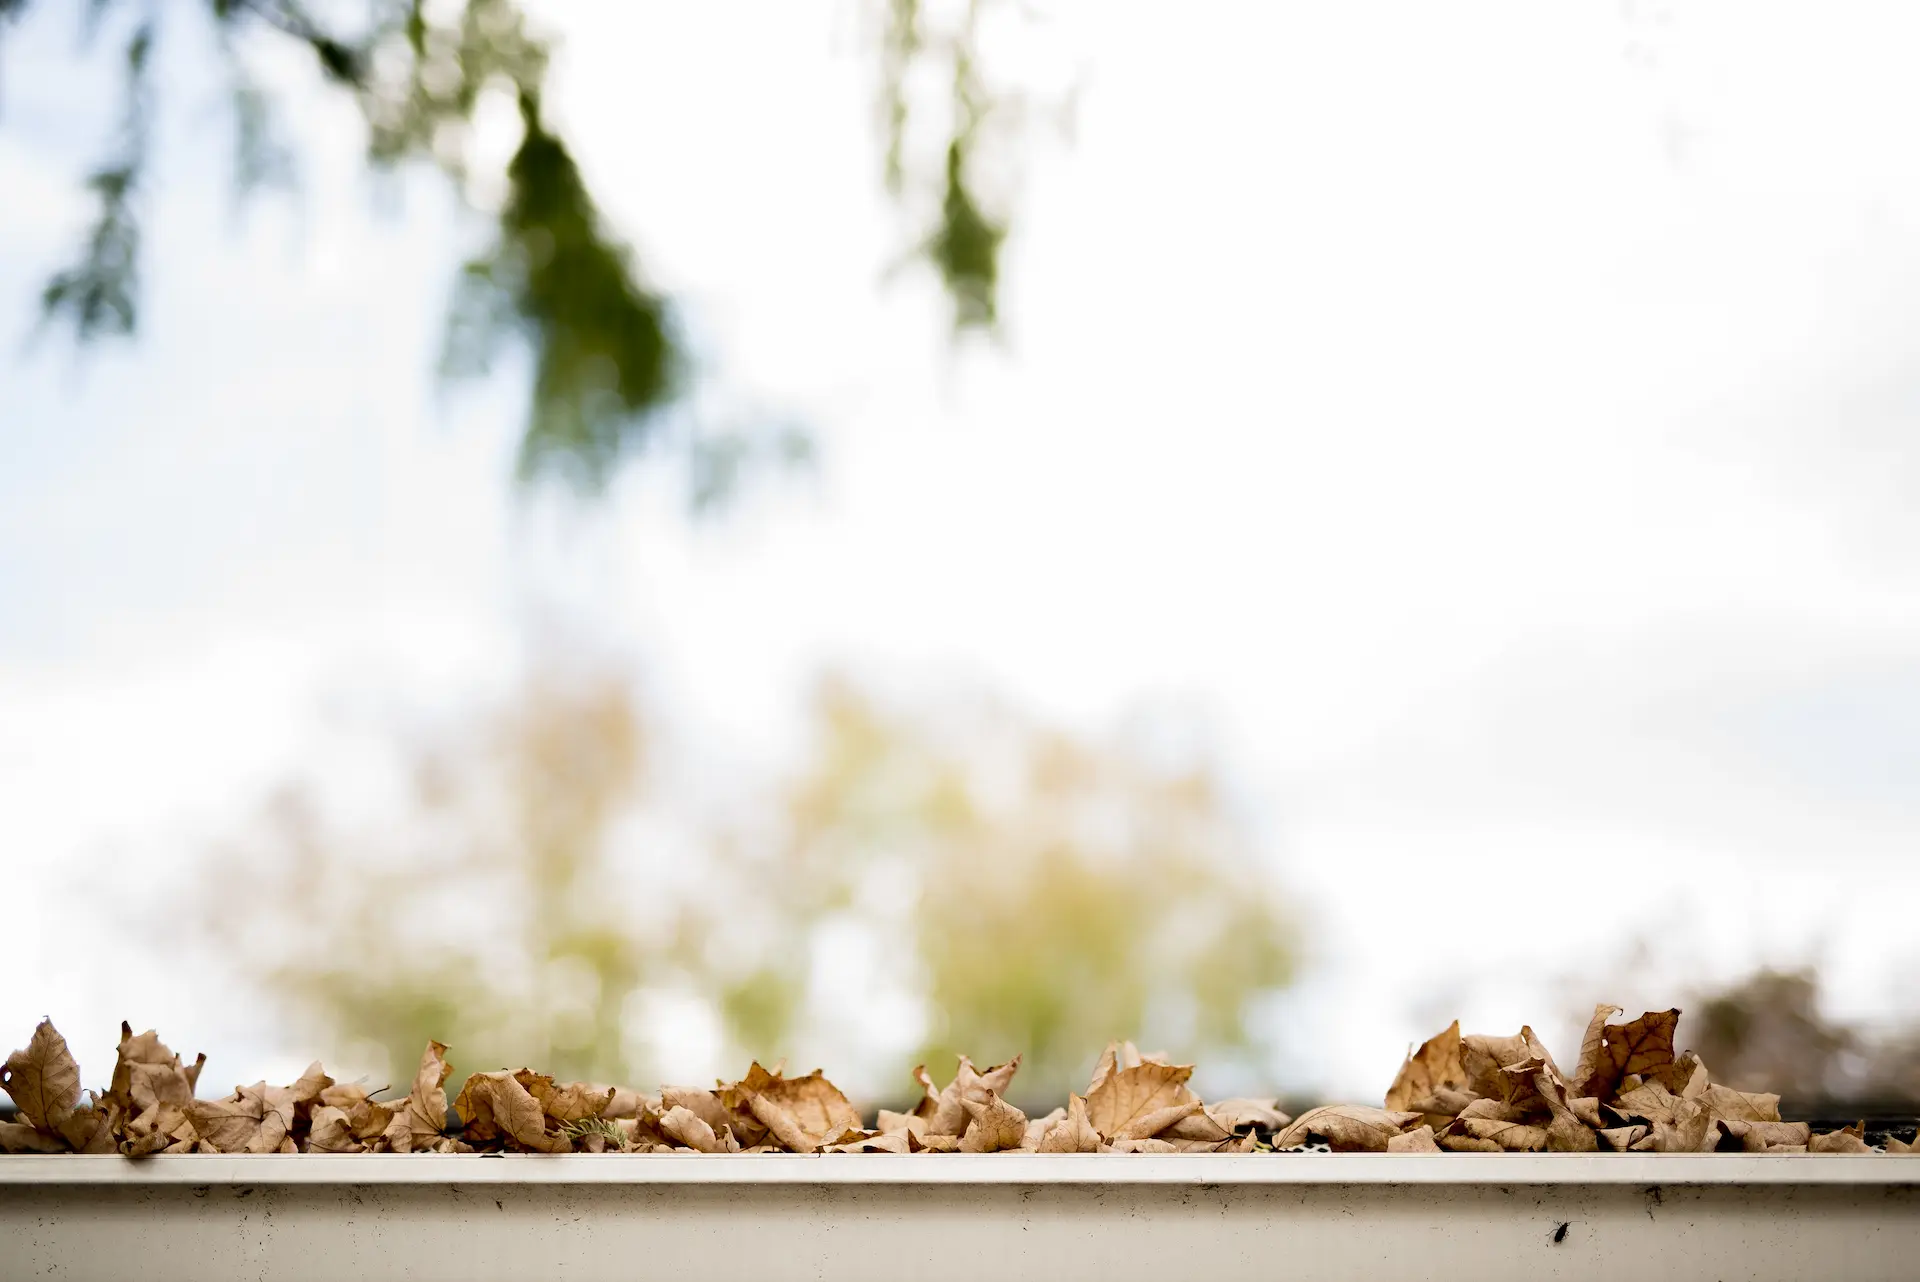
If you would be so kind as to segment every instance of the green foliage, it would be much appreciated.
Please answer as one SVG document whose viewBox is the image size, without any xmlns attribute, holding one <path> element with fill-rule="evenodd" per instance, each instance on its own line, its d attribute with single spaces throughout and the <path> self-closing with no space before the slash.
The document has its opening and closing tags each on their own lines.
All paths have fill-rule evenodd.
<svg viewBox="0 0 1920 1282">
<path fill-rule="evenodd" d="M 231 79 L 236 192 L 293 184 L 294 159 L 276 134 L 273 99 L 249 73 L 240 36 L 253 30 L 274 33 L 309 49 L 327 82 L 352 95 L 367 122 L 369 162 L 385 168 L 425 162 L 463 188 L 469 176 L 466 132 L 484 95 L 499 90 L 519 102 L 523 133 L 507 174 L 509 195 L 492 246 L 464 267 L 450 312 L 443 371 L 451 376 L 486 371 L 503 338 L 525 344 L 535 373 L 520 455 L 521 476 L 558 475 L 589 491 L 603 484 L 622 458 L 661 439 L 685 451 L 696 511 L 723 499 L 750 463 L 805 462 L 805 442 L 792 432 L 708 435 L 664 430 L 687 387 L 685 346 L 667 299 L 648 285 L 630 250 L 607 229 L 566 144 L 541 115 L 549 53 L 515 0 L 461 0 L 450 15 L 435 18 L 423 0 L 358 0 L 324 7 L 324 21 L 299 0 L 202 0 L 198 16 L 211 23 Z M 886 187 L 921 227 L 914 253 L 934 267 L 952 301 L 954 330 L 995 329 L 998 319 L 999 257 L 1007 226 L 981 194 L 977 174 L 991 119 L 1007 124 L 1009 98 L 992 90 L 979 70 L 981 0 L 968 0 L 955 22 L 934 24 L 920 0 L 875 0 L 885 6 L 880 45 Z M 83 0 L 88 31 L 122 8 L 141 15 L 125 49 L 127 107 L 121 137 L 89 181 L 98 212 L 76 263 L 54 275 L 41 295 L 45 319 L 70 323 L 81 340 L 136 333 L 140 319 L 140 212 L 155 104 L 148 64 L 162 25 L 191 19 L 194 5 L 129 5 L 123 0 Z M 910 157 L 907 133 L 929 109 L 945 140 L 924 166 Z M 949 87 L 944 103 L 911 103 L 908 82 L 918 66 L 943 72 Z M 0 20 L 22 16 L 33 0 L 0 0 Z"/>
<path fill-rule="evenodd" d="M 462 1065 L 537 1064 L 563 1078 L 650 1084 L 633 995 L 672 992 L 701 1002 L 724 1033 L 728 1063 L 782 1058 L 806 1034 L 814 945 L 828 929 L 864 931 L 927 1012 L 926 1062 L 949 1062 L 954 1051 L 996 1060 L 1023 1052 L 1022 1091 L 1046 1100 L 1082 1083 L 1093 1053 L 1111 1037 L 1136 1035 L 1218 1067 L 1253 1060 L 1259 1050 L 1244 1018 L 1249 1002 L 1290 980 L 1292 931 L 1203 770 L 1153 765 L 1126 745 L 1053 734 L 1004 713 L 959 723 L 891 712 L 844 683 L 821 687 L 811 756 L 769 804 L 738 806 L 769 821 L 695 824 L 680 879 L 634 878 L 633 821 L 648 814 L 643 724 L 621 680 L 591 677 L 534 681 L 514 703 L 408 750 L 419 785 L 406 806 L 363 829 L 345 829 L 289 801 L 205 867 L 194 900 L 210 940 L 314 1036 L 385 1046 L 398 1073 L 428 1036 L 449 1042 Z M 877 1066 L 903 1086 L 910 1061 Z"/>
</svg>

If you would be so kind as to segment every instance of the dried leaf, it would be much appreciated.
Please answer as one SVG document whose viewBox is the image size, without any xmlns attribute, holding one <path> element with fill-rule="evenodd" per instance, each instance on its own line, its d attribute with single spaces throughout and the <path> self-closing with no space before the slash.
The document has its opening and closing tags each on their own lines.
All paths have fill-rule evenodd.
<svg viewBox="0 0 1920 1282">
<path fill-rule="evenodd" d="M 79 1070 L 64 1040 L 48 1019 L 38 1023 L 26 1049 L 13 1052 L 0 1070 L 0 1084 L 12 1098 L 21 1116 L 32 1126 L 44 1132 L 57 1133 L 76 1107 L 80 1093 Z"/>
<path fill-rule="evenodd" d="M 580 1082 L 573 1082 L 550 1088 L 546 1097 L 540 1100 L 545 1116 L 563 1126 L 609 1116 L 605 1111 L 615 1101 L 616 1089 Z"/>
<path fill-rule="evenodd" d="M 1040 1151 L 1044 1153 L 1083 1153 L 1098 1152 L 1101 1145 L 1100 1135 L 1090 1122 L 1085 1097 L 1070 1093 L 1066 1119 L 1051 1128 L 1041 1142 Z"/>
<path fill-rule="evenodd" d="M 379 1138 L 389 1126 L 398 1105 L 374 1100 L 363 1084 L 349 1083 L 323 1088 L 318 1098 L 319 1105 L 337 1109 L 344 1114 L 355 1139 L 364 1143 Z"/>
<path fill-rule="evenodd" d="M 312 1111 L 306 1151 L 317 1153 L 356 1153 L 365 1151 L 366 1146 L 355 1134 L 351 1118 L 346 1111 L 336 1106 L 322 1105 Z"/>
<path fill-rule="evenodd" d="M 1117 1153 L 1170 1153 L 1178 1151 L 1174 1145 L 1167 1141 L 1154 1138 L 1146 1139 L 1117 1140 L 1109 1146 L 1110 1151 Z"/>
<path fill-rule="evenodd" d="M 69 1144 L 59 1136 L 46 1133 L 24 1122 L 0 1121 L 0 1153 L 13 1154 L 40 1153 L 62 1153 L 69 1150 Z"/>
<path fill-rule="evenodd" d="M 1785 1146 L 1805 1148 L 1810 1139 L 1810 1127 L 1806 1122 L 1752 1121 L 1736 1119 L 1720 1119 L 1719 1126 L 1740 1142 L 1743 1150 L 1749 1152 L 1766 1152 Z"/>
<path fill-rule="evenodd" d="M 1724 1120 L 1735 1120 L 1776 1123 L 1780 1121 L 1778 1094 L 1744 1092 L 1716 1084 L 1706 1085 L 1701 1096 L 1716 1118 Z"/>
<path fill-rule="evenodd" d="M 1616 1151 L 1627 1151 L 1649 1135 L 1651 1127 L 1643 1125 L 1635 1125 L 1603 1129 L 1598 1132 L 1599 1139 L 1608 1147 Z"/>
<path fill-rule="evenodd" d="M 996 1091 L 987 1090 L 985 1100 L 966 1099 L 963 1104 L 970 1117 L 970 1123 L 959 1144 L 960 1152 L 987 1153 L 1020 1147 L 1025 1135 L 1027 1120 L 1023 1112 L 1000 1098 Z"/>
<path fill-rule="evenodd" d="M 447 1047 L 437 1041 L 428 1042 L 405 1104 L 395 1113 L 395 1121 L 404 1121 L 409 1135 L 409 1147 L 405 1151 L 421 1149 L 437 1139 L 446 1125 L 447 1102 L 443 1087 L 453 1068 L 444 1059 Z"/>
<path fill-rule="evenodd" d="M 1113 1069 L 1086 1096 L 1090 1122 L 1100 1134 L 1109 1141 L 1135 1134 L 1129 1127 L 1161 1111 L 1196 1099 L 1185 1085 L 1192 1073 L 1192 1066 L 1141 1062 L 1135 1066 Z"/>
<path fill-rule="evenodd" d="M 1277 1107 L 1278 1099 L 1269 1098 L 1234 1098 L 1218 1101 L 1206 1107 L 1206 1112 L 1223 1126 L 1235 1131 L 1251 1126 L 1269 1130 L 1278 1130 L 1287 1125 L 1291 1118 Z"/>
<path fill-rule="evenodd" d="M 1202 1103 L 1198 1098 L 1189 1096 L 1186 1100 L 1157 1109 L 1134 1118 L 1122 1125 L 1118 1133 L 1109 1137 L 1115 1139 L 1138 1139 L 1155 1137 L 1194 1115 L 1201 1113 Z M 1224 1133 L 1216 1138 L 1225 1138 Z"/>
<path fill-rule="evenodd" d="M 1458 1020 L 1408 1055 L 1385 1098 L 1385 1107 L 1390 1110 L 1407 1110 L 1413 1108 L 1414 1101 L 1428 1098 L 1441 1090 L 1458 1091 L 1466 1089 L 1469 1081 L 1464 1061 Z"/>
<path fill-rule="evenodd" d="M 899 1134 L 912 1133 L 918 1135 L 925 1135 L 927 1127 L 927 1118 L 918 1114 L 893 1112 L 882 1108 L 878 1113 L 875 1127 L 883 1134 Z"/>
<path fill-rule="evenodd" d="M 565 1135 L 546 1132 L 545 1116 L 538 1102 L 512 1072 L 500 1071 L 474 1074 L 467 1080 L 454 1106 L 464 1123 L 464 1135 L 473 1143 L 505 1138 L 524 1150 L 539 1152 L 566 1152 L 571 1144 Z M 426 1144 L 416 1130 L 411 1137 L 415 1151 Z M 396 1127 L 406 1119 L 396 1116 Z"/>
<path fill-rule="evenodd" d="M 1520 1122 L 1462 1115 L 1449 1126 L 1448 1133 L 1491 1142 L 1504 1151 L 1537 1152 L 1547 1148 L 1549 1140 L 1548 1127 Z"/>
<path fill-rule="evenodd" d="M 666 1135 L 686 1147 L 702 1153 L 722 1152 L 724 1147 L 710 1124 L 685 1106 L 676 1106 L 668 1109 L 661 1117 L 657 1126 Z"/>
<path fill-rule="evenodd" d="M 1920 1134 L 1916 1134 L 1914 1141 L 1902 1141 L 1895 1137 L 1889 1136 L 1885 1144 L 1885 1152 L 1890 1155 L 1920 1156 Z"/>
<path fill-rule="evenodd" d="M 910 1151 L 943 1152 L 958 1152 L 959 1137 L 929 1134 L 923 1137 L 908 1131 L 908 1136 Z"/>
<path fill-rule="evenodd" d="M 911 1151 L 909 1133 L 902 1131 L 893 1133 L 885 1133 L 863 1137 L 857 1140 L 829 1146 L 827 1151 L 855 1153 L 887 1153 L 904 1155 Z"/>
<path fill-rule="evenodd" d="M 796 1153 L 811 1153 L 829 1144 L 840 1142 L 848 1132 L 863 1133 L 860 1118 L 842 1093 L 826 1079 L 819 1069 L 805 1076 L 791 1079 L 764 1069 L 757 1062 L 751 1065 L 748 1076 L 718 1092 L 721 1102 L 731 1108 L 743 1106 L 780 1145 Z"/>
<path fill-rule="evenodd" d="M 1811 1136 L 1807 1143 L 1808 1153 L 1841 1154 L 1870 1153 L 1874 1151 L 1864 1142 L 1864 1123 L 1856 1122 L 1853 1126 L 1830 1132 Z"/>
<path fill-rule="evenodd" d="M 1434 1129 L 1430 1126 L 1424 1124 L 1416 1128 L 1392 1137 L 1388 1140 L 1386 1151 L 1393 1153 L 1437 1153 L 1442 1152 L 1436 1141 Z"/>
<path fill-rule="evenodd" d="M 91 1154 L 111 1154 L 117 1152 L 117 1143 L 106 1115 L 95 1107 L 75 1110 L 60 1127 L 60 1135 L 75 1152 Z"/>
<path fill-rule="evenodd" d="M 970 1124 L 971 1118 L 965 1106 L 966 1101 L 983 1102 L 989 1093 L 1003 1095 L 1017 1072 L 1021 1060 L 1019 1056 L 982 1072 L 976 1069 L 968 1056 L 958 1056 L 958 1065 L 954 1079 L 929 1102 L 925 1097 L 915 1111 L 928 1120 L 927 1134 L 961 1136 Z M 914 1071 L 925 1092 L 932 1093 L 932 1081 L 921 1066 Z"/>
<path fill-rule="evenodd" d="M 1046 1134 L 1054 1125 L 1064 1121 L 1066 1117 L 1066 1109 L 1057 1107 L 1043 1116 L 1029 1118 L 1020 1146 L 1025 1151 L 1037 1151 Z"/>
<path fill-rule="evenodd" d="M 218 1100 L 194 1100 L 185 1111 L 198 1137 L 219 1153 L 242 1153 L 261 1131 L 265 1114 L 265 1101 L 260 1093 L 238 1090 L 231 1096 Z"/>
<path fill-rule="evenodd" d="M 1413 1125 L 1421 1124 L 1419 1114 L 1408 1111 L 1387 1110 L 1357 1105 L 1335 1105 L 1316 1108 L 1304 1114 L 1276 1136 L 1272 1145 L 1277 1149 L 1293 1147 L 1305 1143 L 1309 1136 L 1318 1135 L 1338 1151 L 1384 1151 L 1389 1140 Z"/>
<path fill-rule="evenodd" d="M 1675 1064 L 1673 1044 L 1679 1009 L 1645 1013 L 1634 1021 L 1619 1025 L 1605 1025 L 1604 1018 L 1613 1008 L 1597 1007 L 1582 1047 L 1581 1067 L 1570 1084 L 1577 1095 L 1611 1099 L 1629 1075 L 1646 1077 L 1660 1070 L 1671 1070 Z M 1685 1070 L 1689 1077 L 1693 1071 L 1690 1064 Z"/>
</svg>

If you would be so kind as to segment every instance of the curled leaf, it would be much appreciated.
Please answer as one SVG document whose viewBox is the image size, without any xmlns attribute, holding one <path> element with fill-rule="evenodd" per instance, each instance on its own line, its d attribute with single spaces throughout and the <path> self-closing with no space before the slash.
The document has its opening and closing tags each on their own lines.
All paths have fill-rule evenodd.
<svg viewBox="0 0 1920 1282">
<path fill-rule="evenodd" d="M 1436 1153 L 1441 1152 L 1432 1127 L 1424 1124 L 1412 1130 L 1390 1137 L 1385 1150 L 1392 1153 Z"/>
<path fill-rule="evenodd" d="M 1066 1118 L 1052 1126 L 1041 1141 L 1039 1151 L 1046 1153 L 1083 1153 L 1098 1152 L 1101 1145 L 1100 1135 L 1089 1122 L 1086 1099 L 1076 1094 L 1070 1094 Z"/>
<path fill-rule="evenodd" d="M 1387 1110 L 1357 1105 L 1335 1105 L 1316 1108 L 1302 1115 L 1274 1138 L 1273 1146 L 1277 1149 L 1293 1147 L 1307 1142 L 1310 1136 L 1319 1136 L 1338 1151 L 1385 1151 L 1388 1141 L 1409 1127 L 1421 1124 L 1420 1115 L 1409 1111 Z"/>
<path fill-rule="evenodd" d="M 1026 1132 L 1027 1120 L 1023 1112 L 1005 1101 L 994 1091 L 988 1090 L 983 1100 L 965 1099 L 964 1106 L 970 1117 L 970 1122 L 959 1144 L 960 1152 L 987 1153 L 1020 1148 Z"/>
<path fill-rule="evenodd" d="M 1408 1056 L 1385 1097 L 1385 1107 L 1390 1110 L 1406 1110 L 1414 1107 L 1414 1101 L 1429 1098 L 1439 1090 L 1462 1091 L 1468 1087 L 1467 1071 L 1462 1056 L 1462 1042 L 1457 1019 L 1449 1027 L 1426 1042 Z"/>
</svg>

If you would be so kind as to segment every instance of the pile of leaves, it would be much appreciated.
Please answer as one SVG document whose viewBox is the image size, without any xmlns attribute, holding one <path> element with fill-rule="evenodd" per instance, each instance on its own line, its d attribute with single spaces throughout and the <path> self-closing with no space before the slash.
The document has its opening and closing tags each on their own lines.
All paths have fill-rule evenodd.
<svg viewBox="0 0 1920 1282">
<path fill-rule="evenodd" d="M 1692 1052 L 1674 1053 L 1679 1009 L 1646 1013 L 1629 1023 L 1609 1024 L 1621 1008 L 1601 1004 L 1595 1008 L 1572 1073 L 1563 1072 L 1527 1025 L 1514 1036 L 1461 1035 L 1457 1021 L 1408 1056 L 1380 1108 L 1339 1105 L 1314 1109 L 1296 1120 L 1274 1140 L 1280 1148 L 1318 1140 L 1337 1150 L 1405 1152 L 1640 1152 L 1869 1153 L 1862 1124 L 1815 1135 L 1808 1123 L 1782 1121 L 1779 1094 L 1741 1091 L 1713 1081 L 1707 1067 Z M 1913 1143 L 1890 1138 L 1886 1152 L 1908 1154 L 1920 1150 L 1919 1136 Z"/>
<path fill-rule="evenodd" d="M 910 1112 L 881 1111 L 870 1129 L 842 1092 L 817 1071 L 793 1078 L 754 1062 L 744 1079 L 713 1088 L 664 1087 L 656 1094 L 584 1082 L 561 1083 L 529 1069 L 474 1073 L 449 1103 L 447 1046 L 430 1041 L 406 1095 L 380 1100 L 385 1090 L 334 1081 L 317 1062 L 288 1087 L 258 1082 L 213 1101 L 195 1096 L 205 1056 L 187 1065 L 151 1031 L 136 1035 L 124 1024 L 111 1086 L 83 1101 L 78 1066 L 52 1022 L 41 1022 L 27 1047 L 8 1057 L 0 1082 L 15 1101 L 19 1120 L 0 1122 L 0 1151 L 11 1153 L 222 1153 L 497 1152 L 906 1153 L 1250 1151 L 1288 1119 L 1271 1100 L 1237 1099 L 1206 1105 L 1186 1086 L 1194 1069 L 1116 1042 L 1101 1057 L 1087 1092 L 1043 1117 L 1031 1118 L 1004 1098 L 1020 1059 L 982 1070 L 962 1056 L 953 1079 L 940 1088 L 922 1066 L 913 1073 L 920 1098 Z"/>
<path fill-rule="evenodd" d="M 1188 1086 L 1193 1069 L 1123 1042 L 1109 1043 L 1084 1094 L 1070 1093 L 1066 1106 L 1032 1119 L 1004 1098 L 1021 1060 L 981 1069 L 962 1055 L 953 1079 L 939 1087 L 923 1066 L 913 1070 L 918 1099 L 909 1112 L 879 1111 L 872 1128 L 821 1071 L 792 1077 L 754 1062 L 744 1078 L 712 1088 L 664 1087 L 656 1094 L 585 1082 L 562 1083 L 530 1069 L 474 1073 L 449 1103 L 447 1046 L 430 1041 L 406 1095 L 334 1081 L 317 1062 L 288 1087 L 258 1082 L 217 1100 L 195 1095 L 205 1056 L 187 1065 L 151 1031 L 136 1035 L 124 1024 L 110 1087 L 82 1098 L 79 1068 L 52 1022 L 41 1022 L 27 1047 L 8 1057 L 0 1083 L 15 1102 L 19 1120 L 0 1122 L 0 1151 L 11 1153 L 308 1153 L 413 1152 L 990 1153 L 1244 1152 L 1321 1145 L 1344 1151 L 1634 1151 L 1865 1152 L 1860 1126 L 1821 1135 L 1779 1118 L 1778 1097 L 1716 1085 L 1696 1057 L 1672 1050 L 1678 1011 L 1651 1012 L 1627 1024 L 1608 1024 L 1617 1007 L 1597 1007 L 1573 1074 L 1562 1073 L 1528 1027 L 1513 1037 L 1461 1036 L 1457 1022 L 1409 1056 L 1381 1108 L 1334 1104 L 1289 1120 L 1272 1099 L 1229 1099 L 1206 1105 Z M 1895 1140 L 1887 1151 L 1913 1153 L 1920 1145 Z"/>
</svg>

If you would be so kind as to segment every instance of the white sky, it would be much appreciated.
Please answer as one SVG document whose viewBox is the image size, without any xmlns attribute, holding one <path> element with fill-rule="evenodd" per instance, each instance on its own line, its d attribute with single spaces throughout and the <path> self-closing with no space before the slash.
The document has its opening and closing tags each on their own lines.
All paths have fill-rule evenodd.
<svg viewBox="0 0 1920 1282">
<path fill-rule="evenodd" d="M 826 663 L 905 689 L 980 681 L 1064 722 L 1100 728 L 1147 704 L 1197 708 L 1220 733 L 1240 794 L 1309 926 L 1317 969 L 1288 1007 L 1282 1084 L 1376 1095 L 1406 1044 L 1454 1016 L 1502 1032 L 1527 1019 L 1564 1045 L 1583 1000 L 1651 1001 L 1764 960 L 1822 959 L 1843 1014 L 1915 1014 L 1920 942 L 1900 928 L 1920 892 L 1920 85 L 1920 13 L 1898 3 L 1304 3 L 1040 4 L 1053 20 L 1008 42 L 1003 66 L 1082 90 L 1072 143 L 1039 129 L 1025 158 L 1000 351 L 948 352 L 930 282 L 879 283 L 902 243 L 875 181 L 871 52 L 853 0 L 557 1 L 538 6 L 562 37 L 554 108 L 616 223 L 686 312 L 726 398 L 802 415 L 824 447 L 821 479 L 760 492 L 725 522 L 691 529 L 643 462 L 597 514 L 564 520 L 517 505 L 505 480 L 523 392 L 513 373 L 442 402 L 430 377 L 449 272 L 477 233 L 423 182 L 381 199 L 360 177 L 352 112 L 317 105 L 305 67 L 279 64 L 303 122 L 306 194 L 232 214 L 217 87 L 189 84 L 161 125 L 160 173 L 148 212 L 147 336 L 76 363 L 58 340 L 0 364 L 0 866 L 13 893 L 0 1030 L 52 1014 L 95 1065 L 123 1014 L 227 1060 L 239 1081 L 272 1055 L 127 935 L 128 909 L 286 774 L 341 752 L 343 730 L 396 709 L 458 707 L 508 683 L 531 617 L 558 617 L 644 659 L 648 683 L 720 768 L 768 769 L 792 741 L 805 682 Z M 111 127 L 111 94 L 80 112 L 68 29 L 43 17 L 0 44 L 0 342 L 23 343 L 38 282 L 69 251 L 86 210 L 75 183 Z M 1656 945 L 1646 992 L 1592 991 L 1640 936 Z"/>
</svg>

